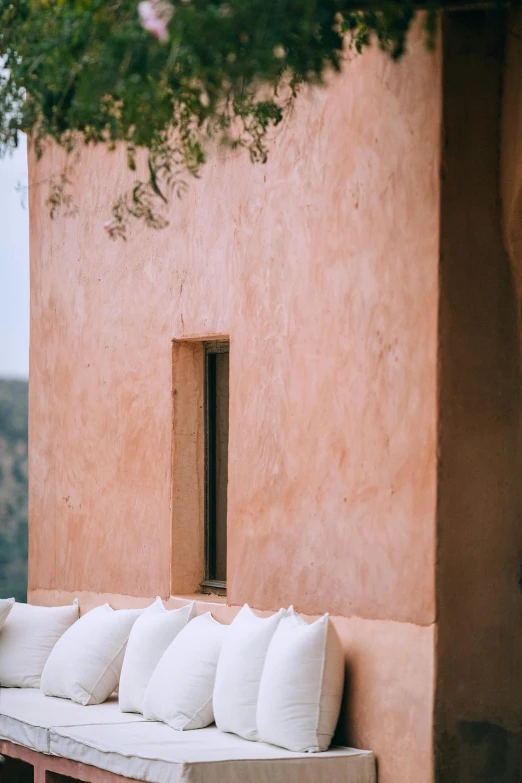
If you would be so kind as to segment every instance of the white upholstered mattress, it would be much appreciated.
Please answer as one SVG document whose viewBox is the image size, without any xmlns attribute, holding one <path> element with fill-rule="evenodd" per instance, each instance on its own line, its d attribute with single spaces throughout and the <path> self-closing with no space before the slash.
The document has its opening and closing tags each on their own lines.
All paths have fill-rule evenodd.
<svg viewBox="0 0 522 783">
<path fill-rule="evenodd" d="M 371 752 L 346 748 L 332 748 L 326 753 L 298 754 L 264 743 L 252 742 L 221 732 L 215 727 L 184 732 L 176 731 L 165 724 L 145 721 L 142 715 L 121 714 L 114 698 L 101 705 L 83 707 L 66 700 L 44 696 L 36 689 L 0 689 L 0 737 L 39 752 L 71 759 L 147 783 L 376 783 L 375 761 Z"/>
</svg>

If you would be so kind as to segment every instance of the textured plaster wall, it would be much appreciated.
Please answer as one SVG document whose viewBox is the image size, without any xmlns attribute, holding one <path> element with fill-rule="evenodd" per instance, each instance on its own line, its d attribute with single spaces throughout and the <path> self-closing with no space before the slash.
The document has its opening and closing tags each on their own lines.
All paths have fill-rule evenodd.
<svg viewBox="0 0 522 783">
<path fill-rule="evenodd" d="M 413 36 L 410 53 L 398 66 L 375 50 L 351 61 L 329 90 L 304 95 L 275 137 L 267 166 L 252 167 L 242 155 L 213 156 L 200 183 L 193 182 L 185 199 L 172 205 L 170 228 L 158 234 L 135 228 L 126 244 L 110 244 L 102 229 L 113 199 L 130 183 L 121 154 L 85 153 L 75 179 L 79 217 L 49 222 L 42 183 L 59 165 L 59 155 L 51 151 L 39 165 L 31 159 L 31 191 L 30 600 L 48 603 L 80 594 L 84 608 L 111 597 L 112 603 L 170 595 L 197 577 L 199 553 L 189 554 L 177 531 L 193 517 L 195 545 L 199 539 L 200 508 L 180 506 L 175 486 L 187 475 L 172 433 L 186 437 L 190 460 L 197 464 L 197 430 L 172 415 L 173 341 L 221 335 L 230 337 L 230 436 L 228 514 L 228 602 L 272 610 L 291 603 L 310 616 L 329 610 L 335 617 L 346 648 L 349 690 L 341 735 L 379 754 L 380 783 L 428 783 L 433 779 L 431 746 L 434 672 L 439 154 L 441 102 L 440 55 L 427 53 L 420 34 Z"/>
<path fill-rule="evenodd" d="M 43 186 L 32 193 L 31 481 L 31 587 L 169 594 L 171 411 L 171 339 L 228 333 L 231 340 L 231 408 L 229 509 L 230 599 L 277 608 L 281 602 L 295 601 L 299 609 L 430 623 L 434 620 L 435 407 L 438 216 L 438 150 L 440 90 L 437 59 L 416 43 L 416 54 L 398 66 L 374 52 L 350 64 L 332 89 L 300 101 L 295 114 L 278 134 L 268 166 L 253 168 L 242 157 L 211 163 L 183 203 L 173 203 L 171 228 L 162 233 L 136 232 L 126 244 L 109 244 L 101 227 L 114 196 L 128 183 L 119 158 L 92 151 L 85 155 L 78 175 L 79 218 L 49 222 Z M 51 154 L 32 174 L 36 181 L 59 164 Z M 109 548 L 120 556 L 112 560 L 99 555 Z"/>
<path fill-rule="evenodd" d="M 440 308 L 439 517 L 437 587 L 438 600 L 437 699 L 437 781 L 467 783 L 519 783 L 522 772 L 522 701 L 522 597 L 519 583 L 522 548 L 520 419 L 522 404 L 516 286 L 503 242 L 500 191 L 500 120 L 504 26 L 498 15 L 471 13 L 449 16 L 444 29 L 444 136 L 441 203 L 441 301 Z M 517 162 L 511 153 L 511 166 Z"/>
</svg>

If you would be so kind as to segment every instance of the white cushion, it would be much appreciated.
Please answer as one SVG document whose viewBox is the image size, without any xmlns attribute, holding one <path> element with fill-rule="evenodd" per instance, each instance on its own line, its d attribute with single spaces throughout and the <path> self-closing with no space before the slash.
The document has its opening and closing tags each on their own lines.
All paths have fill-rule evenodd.
<svg viewBox="0 0 522 783">
<path fill-rule="evenodd" d="M 117 698 L 111 698 L 103 704 L 86 707 L 77 704 L 69 700 L 45 696 L 40 689 L 28 688 L 0 688 L 0 738 L 42 753 L 49 753 L 49 731 L 52 726 L 73 726 L 89 724 L 104 724 L 127 723 L 144 720 L 143 716 L 119 713 Z"/>
<path fill-rule="evenodd" d="M 101 726 L 55 727 L 50 731 L 50 749 L 52 753 L 90 765 L 125 777 L 150 783 L 286 783 L 375 783 L 375 762 L 371 752 L 344 748 L 332 749 L 326 753 L 317 755 L 297 754 L 260 742 L 249 742 L 231 734 L 223 734 L 215 726 L 195 731 L 177 732 L 163 723 L 144 722 L 106 727 Z"/>
<path fill-rule="evenodd" d="M 207 612 L 191 621 L 178 635 L 162 656 L 146 690 L 144 702 L 144 714 L 147 719 L 165 722 L 173 728 L 179 730 L 199 729 L 210 725 L 214 719 L 212 700 L 216 669 L 222 645 L 230 626 L 222 625 L 212 618 L 211 612 Z"/>
<path fill-rule="evenodd" d="M 41 679 L 41 689 L 46 695 L 68 698 L 82 705 L 98 704 L 106 700 L 113 692 L 118 684 L 126 645 L 133 625 L 142 610 L 113 610 L 107 603 L 86 613 L 62 637 L 56 645 L 45 666 Z"/>
<path fill-rule="evenodd" d="M 157 597 L 155 602 L 144 611 L 132 627 L 125 653 L 119 685 L 119 703 L 121 711 L 142 713 L 144 696 L 151 677 L 162 655 L 191 618 L 194 612 L 194 601 L 179 609 L 170 611 L 166 610 L 161 599 Z"/>
<path fill-rule="evenodd" d="M 257 710 L 257 724 L 261 740 L 298 752 L 314 752 L 326 750 L 330 745 L 338 719 L 342 699 L 344 679 L 344 658 L 342 644 L 327 614 L 310 625 L 292 611 L 281 620 L 270 644 L 261 680 Z"/>
<path fill-rule="evenodd" d="M 28 687 L 39 688 L 40 678 L 46 662 L 57 641 L 78 618 L 78 605 L 59 607 L 41 607 L 15 602 L 0 632 L 0 684 L 6 687 Z"/>
<path fill-rule="evenodd" d="M 232 623 L 222 648 L 217 668 L 213 701 L 215 721 L 220 730 L 234 733 L 248 740 L 259 739 L 256 721 L 256 714 L 259 686 L 267 652 L 270 642 L 284 613 L 282 609 L 276 614 L 264 619 L 257 617 L 252 611 L 245 603 Z"/>
<path fill-rule="evenodd" d="M 15 598 L 11 598 L 7 599 L 0 599 L 0 629 L 1 629 L 15 602 Z"/>
</svg>

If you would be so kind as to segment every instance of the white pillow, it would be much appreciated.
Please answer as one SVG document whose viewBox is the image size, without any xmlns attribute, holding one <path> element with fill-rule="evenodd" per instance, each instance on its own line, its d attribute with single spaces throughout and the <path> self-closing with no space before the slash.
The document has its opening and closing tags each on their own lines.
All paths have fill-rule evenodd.
<svg viewBox="0 0 522 783">
<path fill-rule="evenodd" d="M 292 611 L 282 619 L 271 641 L 261 679 L 257 711 L 257 724 L 261 740 L 297 752 L 314 752 L 327 750 L 332 739 L 339 715 L 343 692 L 344 676 L 344 654 L 338 635 L 327 614 L 310 625 Z"/>
<path fill-rule="evenodd" d="M 217 727 L 222 731 L 234 733 L 248 740 L 259 740 L 256 721 L 256 714 L 259 686 L 268 648 L 273 635 L 284 613 L 283 608 L 276 614 L 264 619 L 257 617 L 246 603 L 232 623 L 222 648 L 217 668 L 213 700 L 215 720 Z"/>
<path fill-rule="evenodd" d="M 126 646 L 132 627 L 142 610 L 114 610 L 106 603 L 86 613 L 62 636 L 49 657 L 42 674 L 40 687 L 44 694 L 70 699 L 82 705 L 99 704 L 106 700 L 117 687 Z"/>
<path fill-rule="evenodd" d="M 230 626 L 222 625 L 212 618 L 211 612 L 207 612 L 191 621 L 179 634 L 164 653 L 153 674 L 146 691 L 144 701 L 144 715 L 147 719 L 164 722 L 176 730 L 185 730 L 202 728 L 211 724 L 214 719 L 212 700 L 217 665 L 222 645 Z"/>
<path fill-rule="evenodd" d="M 5 687 L 24 687 L 39 688 L 40 678 L 46 662 L 57 641 L 78 618 L 78 605 L 59 607 L 44 607 L 15 602 L 12 606 L 0 632 L 0 684 Z"/>
<path fill-rule="evenodd" d="M 15 598 L 11 598 L 7 599 L 0 599 L 0 629 L 1 629 L 15 602 Z"/>
<path fill-rule="evenodd" d="M 179 609 L 170 611 L 166 610 L 160 597 L 157 597 L 155 602 L 144 611 L 132 627 L 125 653 L 119 685 L 119 704 L 121 712 L 143 712 L 143 701 L 146 689 L 152 675 L 161 657 L 167 648 L 192 617 L 194 612 L 194 601 Z"/>
</svg>

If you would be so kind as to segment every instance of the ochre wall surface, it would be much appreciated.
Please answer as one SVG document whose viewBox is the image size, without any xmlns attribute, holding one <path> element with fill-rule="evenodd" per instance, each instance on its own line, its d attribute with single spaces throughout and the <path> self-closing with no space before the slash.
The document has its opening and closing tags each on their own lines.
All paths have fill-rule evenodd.
<svg viewBox="0 0 522 783">
<path fill-rule="evenodd" d="M 228 608 L 218 599 L 211 604 L 225 620 L 245 601 L 263 611 L 290 605 L 309 615 L 331 611 L 344 642 L 349 676 L 341 737 L 377 752 L 381 783 L 429 783 L 432 779 L 432 731 L 435 625 L 436 429 L 441 81 L 440 53 L 428 53 L 418 30 L 407 55 L 398 65 L 375 50 L 349 62 L 329 90 L 307 93 L 275 135 L 268 164 L 254 167 L 241 155 L 213 155 L 199 183 L 191 182 L 187 197 L 171 206 L 171 226 L 159 234 L 135 227 L 126 243 L 110 243 L 102 228 L 115 198 L 130 184 L 122 155 L 86 151 L 75 177 L 78 217 L 49 221 L 44 182 L 61 164 L 56 152 L 31 165 L 30 600 L 41 603 L 64 602 L 79 594 L 82 610 L 108 599 L 114 606 L 148 602 L 157 594 L 169 599 L 180 579 L 193 579 L 201 552 L 186 552 L 186 540 L 180 543 L 171 507 L 185 520 L 191 516 L 172 494 L 172 437 L 181 425 L 173 420 L 173 341 L 224 335 L 230 338 L 230 433 L 228 515 Z M 194 526 L 200 525 L 198 505 L 193 506 Z M 186 475 L 175 461 L 175 476 Z M 173 459 L 181 459 L 177 440 Z"/>
</svg>

